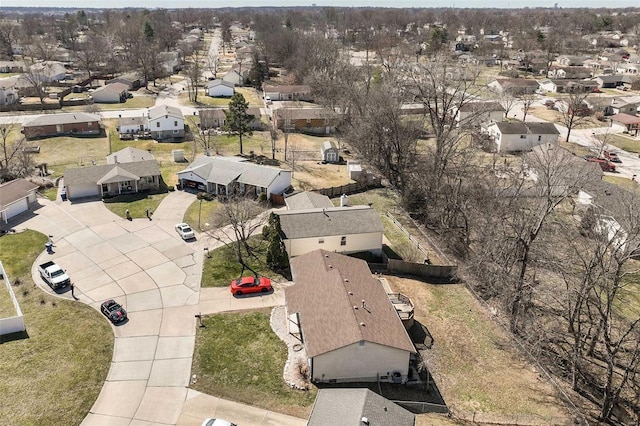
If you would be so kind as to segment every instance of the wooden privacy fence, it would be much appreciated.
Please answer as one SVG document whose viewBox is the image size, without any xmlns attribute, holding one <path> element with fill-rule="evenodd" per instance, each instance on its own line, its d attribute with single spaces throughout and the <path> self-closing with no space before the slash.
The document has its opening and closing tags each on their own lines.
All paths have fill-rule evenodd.
<svg viewBox="0 0 640 426">
<path fill-rule="evenodd" d="M 374 188 L 378 188 L 382 186 L 380 180 L 376 180 L 372 182 L 358 182 L 340 186 L 325 188 L 315 190 L 313 191 L 325 195 L 329 197 L 336 197 L 342 195 L 348 195 L 356 193 L 361 192 Z"/>
</svg>

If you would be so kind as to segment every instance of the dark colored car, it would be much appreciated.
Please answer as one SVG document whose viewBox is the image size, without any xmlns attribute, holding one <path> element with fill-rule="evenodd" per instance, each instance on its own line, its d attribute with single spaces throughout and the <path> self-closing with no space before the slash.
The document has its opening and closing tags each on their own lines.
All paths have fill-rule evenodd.
<svg viewBox="0 0 640 426">
<path fill-rule="evenodd" d="M 113 323 L 119 323 L 127 319 L 127 314 L 125 309 L 119 304 L 113 300 L 108 300 L 101 304 L 101 312 Z"/>
<path fill-rule="evenodd" d="M 270 279 L 265 277 L 261 277 L 247 276 L 232 281 L 230 286 L 230 290 L 234 295 L 238 295 L 254 293 L 265 293 L 271 291 L 272 287 Z"/>
</svg>

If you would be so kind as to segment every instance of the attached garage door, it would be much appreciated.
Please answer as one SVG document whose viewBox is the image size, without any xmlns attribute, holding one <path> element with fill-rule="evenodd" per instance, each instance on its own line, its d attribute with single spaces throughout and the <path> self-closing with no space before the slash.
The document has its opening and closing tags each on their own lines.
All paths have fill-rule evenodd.
<svg viewBox="0 0 640 426">
<path fill-rule="evenodd" d="M 99 196 L 99 186 L 96 184 L 87 184 L 85 185 L 74 185 L 67 188 L 67 194 L 70 199 L 74 199 L 93 196 Z"/>
<path fill-rule="evenodd" d="M 9 219 L 27 210 L 28 210 L 28 204 L 26 199 L 22 199 L 22 200 L 17 201 L 8 206 L 6 212 L 6 218 Z"/>
</svg>

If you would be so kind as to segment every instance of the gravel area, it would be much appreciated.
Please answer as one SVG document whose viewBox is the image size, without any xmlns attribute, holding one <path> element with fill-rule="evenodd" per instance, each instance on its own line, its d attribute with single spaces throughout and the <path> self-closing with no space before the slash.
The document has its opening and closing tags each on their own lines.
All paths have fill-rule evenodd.
<svg viewBox="0 0 640 426">
<path fill-rule="evenodd" d="M 288 332 L 287 320 L 286 315 L 286 310 L 284 306 L 273 307 L 270 318 L 270 324 L 272 329 L 288 347 L 288 356 L 284 367 L 283 376 L 284 380 L 290 387 L 301 390 L 307 390 L 309 387 L 309 380 L 303 377 L 300 371 L 300 365 L 306 365 L 307 359 L 305 349 L 300 340 L 295 337 Z"/>
</svg>

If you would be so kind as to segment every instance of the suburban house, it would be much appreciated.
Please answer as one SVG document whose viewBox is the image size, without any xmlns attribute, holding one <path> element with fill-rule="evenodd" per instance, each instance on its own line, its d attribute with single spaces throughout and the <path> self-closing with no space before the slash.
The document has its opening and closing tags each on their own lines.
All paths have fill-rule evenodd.
<svg viewBox="0 0 640 426">
<path fill-rule="evenodd" d="M 617 114 L 622 113 L 632 115 L 637 115 L 640 104 L 640 96 L 634 96 L 630 97 L 613 98 L 611 105 L 613 114 Z"/>
<path fill-rule="evenodd" d="M 143 116 L 134 116 L 132 117 L 120 117 L 118 120 L 118 125 L 117 130 L 121 137 L 124 135 L 131 135 L 140 134 L 148 131 L 148 122 L 147 117 Z"/>
<path fill-rule="evenodd" d="M 285 197 L 285 204 L 289 210 L 297 210 L 323 208 L 333 208 L 334 206 L 330 198 L 325 195 L 314 192 L 302 191 Z"/>
<path fill-rule="evenodd" d="M 278 108 L 273 111 L 272 119 L 274 120 L 274 124 L 278 129 L 319 135 L 324 134 L 329 134 L 333 131 L 335 127 L 331 122 L 334 115 L 332 111 L 322 108 Z"/>
<path fill-rule="evenodd" d="M 0 80 L 0 107 L 7 106 L 11 105 L 18 102 L 19 98 L 18 93 L 13 86 L 7 87 L 3 87 Z"/>
<path fill-rule="evenodd" d="M 231 83 L 235 86 L 242 86 L 248 79 L 249 71 L 251 66 L 241 67 L 235 67 L 228 71 L 223 77 L 223 81 Z"/>
<path fill-rule="evenodd" d="M 405 329 L 384 288 L 378 280 L 373 277 L 365 261 L 325 250 L 316 250 L 290 260 L 294 285 L 285 289 L 286 312 L 288 319 L 289 332 L 303 343 L 312 382 L 320 383 L 365 382 L 382 382 L 405 383 L 408 379 L 411 358 L 416 350 Z"/>
<path fill-rule="evenodd" d="M 200 129 L 210 129 L 223 128 L 226 122 L 226 110 L 221 108 L 212 108 L 210 109 L 204 109 L 199 111 L 200 119 Z M 253 118 L 248 125 L 253 130 L 260 130 L 264 129 L 265 125 L 262 120 L 261 111 L 259 107 L 251 107 L 247 109 L 247 114 L 253 116 Z"/>
<path fill-rule="evenodd" d="M 20 73 L 24 72 L 25 66 L 24 61 L 0 61 L 0 73 Z"/>
<path fill-rule="evenodd" d="M 134 73 L 129 74 L 125 74 L 106 81 L 106 84 L 121 83 L 126 84 L 129 90 L 133 90 L 146 86 L 146 82 L 145 78 Z"/>
<path fill-rule="evenodd" d="M 32 204 L 36 202 L 36 193 L 38 186 L 31 182 L 24 179 L 18 179 L 0 184 L 0 223 L 8 223 L 8 220 L 17 215 L 28 210 Z"/>
<path fill-rule="evenodd" d="M 129 86 L 123 83 L 115 82 L 117 83 L 108 84 L 104 86 L 98 88 L 94 90 L 91 94 L 92 98 L 95 103 L 116 103 L 125 102 L 127 98 Z"/>
<path fill-rule="evenodd" d="M 268 97 L 273 101 L 307 101 L 312 102 L 313 100 L 311 87 L 307 85 L 287 86 L 271 86 L 265 85 L 263 89 L 263 97 Z"/>
<path fill-rule="evenodd" d="M 181 109 L 173 106 L 165 105 L 158 105 L 148 109 L 148 129 L 151 133 L 152 138 L 158 140 L 175 139 L 184 137 L 184 118 Z"/>
<path fill-rule="evenodd" d="M 86 197 L 99 196 L 103 197 L 150 190 L 158 190 L 161 182 L 161 175 L 157 161 L 149 152 L 129 147 L 107 156 L 107 165 L 95 165 L 77 168 L 65 169 L 64 180 L 67 196 L 71 200 Z"/>
<path fill-rule="evenodd" d="M 613 115 L 609 117 L 612 123 L 612 127 L 616 127 L 622 131 L 627 132 L 633 136 L 638 136 L 640 129 L 640 117 L 633 115 L 623 113 L 619 113 Z"/>
<path fill-rule="evenodd" d="M 594 79 L 598 84 L 600 88 L 615 88 L 621 86 L 630 85 L 640 77 L 629 75 L 625 75 L 615 74 L 613 75 L 601 75 L 594 78 Z"/>
<path fill-rule="evenodd" d="M 46 114 L 30 120 L 23 124 L 23 133 L 27 139 L 50 136 L 71 135 L 96 135 L 100 134 L 100 118 L 96 115 L 79 112 L 69 113 Z"/>
<path fill-rule="evenodd" d="M 375 209 L 367 205 L 363 206 L 320 208 L 297 210 L 278 211 L 282 233 L 282 239 L 289 257 L 293 258 L 320 249 L 344 253 L 369 252 L 380 256 L 382 249 L 382 242 L 384 227 Z"/>
<path fill-rule="evenodd" d="M 175 73 L 181 70 L 181 66 L 180 53 L 177 51 L 169 51 L 165 52 L 161 52 L 157 54 L 157 59 L 161 69 L 165 74 L 170 75 Z"/>
<path fill-rule="evenodd" d="M 486 101 L 480 102 L 469 102 L 463 105 L 459 108 L 455 117 L 458 125 L 465 125 L 474 124 L 479 126 L 480 124 L 490 122 L 498 122 L 503 121 L 505 113 L 504 107 L 498 102 Z"/>
<path fill-rule="evenodd" d="M 499 122 L 490 124 L 486 127 L 486 131 L 495 144 L 495 150 L 498 152 L 510 152 L 527 151 L 538 145 L 549 144 L 557 144 L 558 140 L 559 132 L 553 123 L 536 123 L 532 122 L 528 123 L 516 122 Z"/>
<path fill-rule="evenodd" d="M 61 62 L 53 61 L 47 61 L 45 62 L 41 62 L 31 65 L 30 70 L 33 78 L 39 80 L 43 82 L 56 82 L 64 80 L 66 76 L 67 70 Z"/>
<path fill-rule="evenodd" d="M 308 421 L 307 426 L 320 426 L 333 425 L 350 426 L 377 425 L 400 426 L 415 426 L 415 415 L 404 408 L 366 388 L 324 388 L 319 390 Z"/>
<path fill-rule="evenodd" d="M 515 95 L 526 94 L 534 94 L 540 87 L 537 80 L 521 78 L 509 78 L 507 79 L 497 79 L 489 83 L 488 87 L 492 90 L 498 93 L 502 93 L 507 92 Z"/>
<path fill-rule="evenodd" d="M 226 196 L 235 193 L 259 195 L 264 193 L 268 199 L 273 194 L 282 194 L 291 184 L 292 171 L 273 167 L 260 165 L 248 162 L 242 157 L 204 156 L 198 158 L 184 170 L 178 173 L 178 178 L 182 188 L 193 188 L 218 195 Z"/>
<path fill-rule="evenodd" d="M 333 141 L 326 140 L 322 145 L 320 151 L 321 157 L 323 161 L 330 163 L 335 163 L 339 162 L 340 157 L 338 148 Z"/>
<path fill-rule="evenodd" d="M 215 97 L 232 97 L 235 92 L 235 84 L 219 79 L 208 81 L 205 85 L 205 90 L 208 96 Z"/>
</svg>

